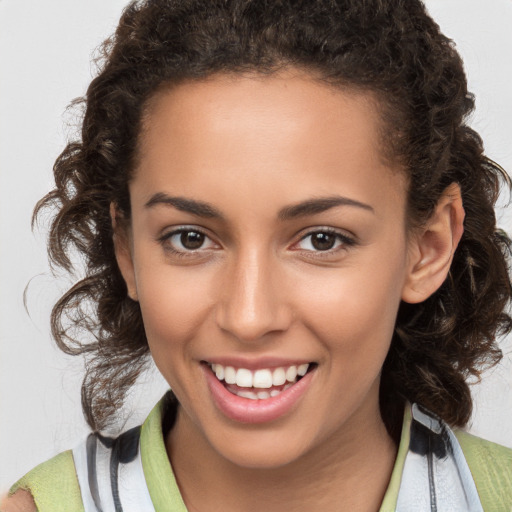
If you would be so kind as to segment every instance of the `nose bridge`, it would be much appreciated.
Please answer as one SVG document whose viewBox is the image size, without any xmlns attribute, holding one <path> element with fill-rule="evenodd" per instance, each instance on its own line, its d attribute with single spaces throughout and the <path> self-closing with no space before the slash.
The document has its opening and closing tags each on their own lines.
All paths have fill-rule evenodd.
<svg viewBox="0 0 512 512">
<path fill-rule="evenodd" d="M 276 332 L 286 330 L 291 318 L 279 279 L 280 274 L 276 257 L 262 247 L 254 246 L 241 250 L 231 263 L 230 268 L 225 276 L 223 299 L 219 305 L 217 316 L 218 325 L 224 330 L 228 331 L 241 341 L 256 341 L 271 332 Z"/>
</svg>

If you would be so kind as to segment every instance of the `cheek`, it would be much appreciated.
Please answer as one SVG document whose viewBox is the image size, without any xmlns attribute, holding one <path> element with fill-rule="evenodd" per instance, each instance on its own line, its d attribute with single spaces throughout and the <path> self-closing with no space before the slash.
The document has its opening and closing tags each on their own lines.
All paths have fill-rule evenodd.
<svg viewBox="0 0 512 512">
<path fill-rule="evenodd" d="M 297 295 L 302 295 L 307 303 L 303 309 L 306 324 L 328 347 L 331 353 L 342 353 L 352 365 L 355 361 L 352 356 L 361 355 L 361 361 L 367 360 L 372 353 L 379 360 L 386 356 L 393 332 L 400 300 L 405 271 L 405 261 L 395 258 L 388 259 L 385 254 L 377 258 L 321 276 L 315 280 L 315 286 L 305 284 L 302 292 L 297 291 Z"/>
<path fill-rule="evenodd" d="M 192 338 L 201 325 L 211 306 L 210 277 L 204 269 L 178 268 L 164 265 L 160 265 L 153 270 L 147 265 L 139 271 L 137 278 L 138 295 L 149 344 L 152 351 L 161 350 L 174 350 L 183 342 Z"/>
</svg>

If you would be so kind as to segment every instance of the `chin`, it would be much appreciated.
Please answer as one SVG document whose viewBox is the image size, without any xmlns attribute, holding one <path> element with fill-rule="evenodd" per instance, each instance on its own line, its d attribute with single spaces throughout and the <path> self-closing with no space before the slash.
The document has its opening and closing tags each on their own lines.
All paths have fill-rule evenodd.
<svg viewBox="0 0 512 512">
<path fill-rule="evenodd" d="M 283 425 L 265 429 L 250 427 L 246 425 L 242 431 L 236 432 L 230 432 L 224 431 L 207 440 L 215 452 L 223 459 L 240 468 L 269 470 L 281 468 L 302 460 L 314 447 L 314 436 L 305 436 L 311 439 L 304 438 L 297 432 L 295 424 L 292 430 L 288 428 L 283 429 Z"/>
<path fill-rule="evenodd" d="M 231 463 L 241 468 L 248 469 L 254 469 L 269 470 L 282 468 L 300 460 L 304 454 L 300 449 L 291 447 L 265 447 L 252 445 L 244 447 L 231 447 L 219 454 Z"/>
</svg>

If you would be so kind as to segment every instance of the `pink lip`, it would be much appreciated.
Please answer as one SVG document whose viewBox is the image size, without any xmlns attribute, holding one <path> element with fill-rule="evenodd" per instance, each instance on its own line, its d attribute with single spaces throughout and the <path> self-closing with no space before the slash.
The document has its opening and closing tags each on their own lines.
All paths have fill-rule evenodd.
<svg viewBox="0 0 512 512">
<path fill-rule="evenodd" d="M 202 369 L 215 404 L 222 413 L 229 418 L 235 421 L 243 423 L 263 423 L 273 421 L 288 413 L 298 402 L 308 389 L 313 378 L 314 370 L 309 372 L 296 383 L 285 391 L 281 392 L 278 396 L 269 398 L 264 400 L 253 400 L 240 397 L 229 392 L 224 386 L 215 376 L 208 365 L 203 364 Z"/>
</svg>

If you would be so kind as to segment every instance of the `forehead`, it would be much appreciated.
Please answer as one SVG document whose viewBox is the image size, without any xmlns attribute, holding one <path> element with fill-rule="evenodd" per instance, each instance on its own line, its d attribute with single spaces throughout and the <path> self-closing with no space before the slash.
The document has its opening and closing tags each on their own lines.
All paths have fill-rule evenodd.
<svg viewBox="0 0 512 512">
<path fill-rule="evenodd" d="M 265 141 L 270 133 L 280 133 L 290 141 L 292 137 L 308 138 L 312 142 L 317 138 L 324 140 L 327 131 L 340 142 L 347 136 L 347 131 L 358 130 L 362 142 L 371 143 L 378 157 L 383 125 L 377 97 L 371 91 L 364 92 L 351 87 L 340 88 L 301 71 L 288 70 L 277 74 L 265 75 L 254 73 L 244 75 L 234 74 L 217 74 L 202 80 L 186 81 L 182 83 L 161 88 L 147 103 L 143 119 L 142 142 L 141 147 L 146 148 L 159 139 L 154 132 L 167 133 L 172 126 L 176 136 L 178 129 L 180 134 L 193 139 L 202 131 L 219 132 L 228 122 L 231 129 L 230 137 L 237 131 L 240 139 L 245 138 L 247 143 L 247 132 L 251 132 L 252 138 Z"/>
<path fill-rule="evenodd" d="M 203 195 L 226 186 L 240 195 L 245 190 L 267 196 L 277 194 L 291 202 L 303 199 L 304 195 L 329 195 L 335 187 L 336 192 L 358 196 L 381 192 L 384 184 L 396 195 L 403 196 L 403 173 L 396 173 L 381 153 L 382 123 L 375 95 L 350 89 L 344 90 L 324 83 L 308 75 L 287 72 L 279 75 L 263 76 L 218 75 L 203 81 L 187 82 L 160 90 L 149 102 L 145 113 L 139 147 L 139 164 L 132 184 L 140 195 L 176 189 L 183 195 Z"/>
</svg>

